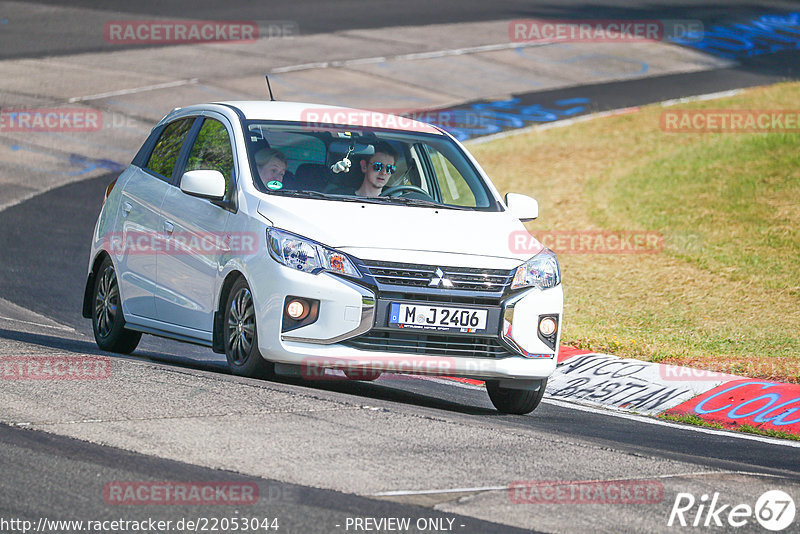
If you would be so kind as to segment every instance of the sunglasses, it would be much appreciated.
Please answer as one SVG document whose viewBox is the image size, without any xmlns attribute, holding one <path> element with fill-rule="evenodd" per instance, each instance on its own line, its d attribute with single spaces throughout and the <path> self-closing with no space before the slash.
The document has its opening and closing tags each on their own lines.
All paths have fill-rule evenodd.
<svg viewBox="0 0 800 534">
<path fill-rule="evenodd" d="M 372 163 L 372 166 L 375 171 L 380 173 L 383 169 L 385 164 L 386 167 L 386 172 L 391 175 L 396 171 L 396 165 L 386 164 L 380 162 Z"/>
</svg>

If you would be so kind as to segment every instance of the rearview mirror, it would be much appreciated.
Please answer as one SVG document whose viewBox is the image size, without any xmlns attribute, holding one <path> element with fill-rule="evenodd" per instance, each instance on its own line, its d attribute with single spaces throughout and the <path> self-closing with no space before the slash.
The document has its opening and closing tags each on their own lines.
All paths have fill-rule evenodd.
<svg viewBox="0 0 800 534">
<path fill-rule="evenodd" d="M 226 182 L 222 173 L 216 170 L 195 170 L 184 173 L 180 182 L 180 189 L 185 193 L 192 196 L 214 200 L 222 200 L 225 194 Z"/>
<path fill-rule="evenodd" d="M 332 141 L 329 146 L 329 152 L 336 153 L 340 153 L 344 154 L 348 152 L 351 146 L 353 146 L 353 150 L 349 153 L 352 155 L 370 155 L 374 154 L 374 148 L 370 145 L 359 143 L 354 144 L 350 142 L 340 141 Z"/>
<path fill-rule="evenodd" d="M 519 219 L 524 222 L 533 220 L 538 218 L 538 202 L 533 198 L 525 195 L 514 193 L 507 193 L 505 196 L 505 202 L 510 212 Z"/>
</svg>

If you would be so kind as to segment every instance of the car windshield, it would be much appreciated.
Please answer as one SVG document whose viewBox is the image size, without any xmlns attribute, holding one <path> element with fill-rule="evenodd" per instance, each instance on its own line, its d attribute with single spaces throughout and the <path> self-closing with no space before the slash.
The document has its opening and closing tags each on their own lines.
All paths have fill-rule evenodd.
<svg viewBox="0 0 800 534">
<path fill-rule="evenodd" d="M 265 192 L 283 195 L 304 196 L 339 201 L 361 201 L 488 211 L 500 211 L 500 206 L 475 167 L 459 146 L 446 136 L 422 133 L 380 130 L 370 131 L 357 131 L 334 127 L 315 128 L 267 121 L 249 121 L 246 125 L 248 153 L 256 187 Z"/>
</svg>

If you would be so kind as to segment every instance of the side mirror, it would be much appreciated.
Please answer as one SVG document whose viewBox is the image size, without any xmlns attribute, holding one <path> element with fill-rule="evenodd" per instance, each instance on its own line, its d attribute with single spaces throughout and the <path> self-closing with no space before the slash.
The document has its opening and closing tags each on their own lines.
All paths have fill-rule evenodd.
<svg viewBox="0 0 800 534">
<path fill-rule="evenodd" d="M 216 170 L 195 170 L 184 173 L 180 182 L 180 189 L 185 193 L 192 196 L 218 201 L 223 199 L 225 194 L 226 182 L 222 173 Z"/>
<path fill-rule="evenodd" d="M 507 193 L 505 196 L 505 202 L 511 214 L 523 221 L 530 221 L 538 218 L 538 202 L 533 198 L 525 195 L 514 193 Z"/>
</svg>

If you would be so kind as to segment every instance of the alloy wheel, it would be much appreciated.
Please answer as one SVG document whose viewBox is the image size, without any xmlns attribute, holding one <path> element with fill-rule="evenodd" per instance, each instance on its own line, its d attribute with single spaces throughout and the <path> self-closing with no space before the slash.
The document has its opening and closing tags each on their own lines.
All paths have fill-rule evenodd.
<svg viewBox="0 0 800 534">
<path fill-rule="evenodd" d="M 255 313 L 252 296 L 248 288 L 243 287 L 236 294 L 231 302 L 228 317 L 226 338 L 233 361 L 238 364 L 242 364 L 247 360 L 252 348 L 255 332 Z"/>
<path fill-rule="evenodd" d="M 116 276 L 113 267 L 109 266 L 102 273 L 98 286 L 95 298 L 95 306 L 97 321 L 97 326 L 98 334 L 102 337 L 108 337 L 112 330 L 119 307 L 119 289 Z"/>
</svg>

